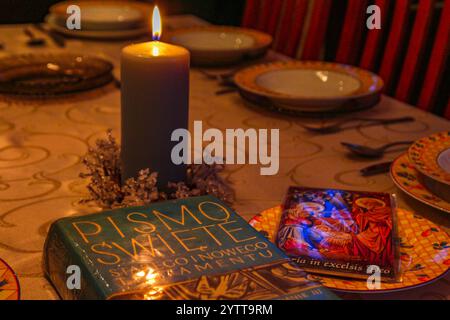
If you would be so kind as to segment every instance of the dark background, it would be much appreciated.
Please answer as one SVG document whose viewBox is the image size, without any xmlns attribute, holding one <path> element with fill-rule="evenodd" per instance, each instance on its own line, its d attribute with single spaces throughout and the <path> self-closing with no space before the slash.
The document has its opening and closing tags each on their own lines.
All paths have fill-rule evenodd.
<svg viewBox="0 0 450 320">
<path fill-rule="evenodd" d="M 160 0 L 156 1 L 150 0 L 141 2 L 156 3 L 164 10 L 165 14 L 179 14 L 188 13 L 196 15 L 206 20 L 215 24 L 223 24 L 240 25 L 242 14 L 245 4 L 245 0 Z M 55 0 L 0 0 L 0 24 L 11 23 L 19 23 L 42 22 L 49 9 L 51 5 L 61 1 Z"/>
</svg>

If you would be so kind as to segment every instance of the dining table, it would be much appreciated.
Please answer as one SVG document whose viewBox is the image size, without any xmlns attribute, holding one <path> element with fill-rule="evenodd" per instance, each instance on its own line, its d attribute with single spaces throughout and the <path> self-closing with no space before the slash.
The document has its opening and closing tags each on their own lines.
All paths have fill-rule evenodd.
<svg viewBox="0 0 450 320">
<path fill-rule="evenodd" d="M 312 187 L 397 193 L 400 207 L 430 220 L 448 233 L 450 229 L 450 215 L 430 208 L 408 197 L 396 188 L 388 172 L 366 178 L 360 174 L 360 169 L 374 164 L 393 160 L 406 150 L 397 148 L 380 159 L 361 158 L 350 154 L 340 143 L 344 141 L 376 147 L 390 142 L 413 140 L 438 132 L 450 129 L 450 121 L 384 95 L 379 103 L 371 109 L 341 116 L 337 119 L 299 117 L 277 113 L 249 104 L 236 92 L 218 95 L 219 83 L 206 76 L 203 69 L 192 67 L 190 71 L 190 94 L 189 123 L 202 120 L 204 129 L 215 128 L 222 130 L 239 128 L 280 129 L 279 174 L 271 176 L 260 175 L 260 165 L 227 165 L 221 175 L 233 189 L 236 197 L 232 207 L 247 221 L 262 211 L 280 204 L 289 186 L 295 185 Z M 50 224 L 58 218 L 101 211 L 95 204 L 80 203 L 80 199 L 87 196 L 87 181 L 78 175 L 84 170 L 82 161 L 89 149 L 94 146 L 97 139 L 104 138 L 109 128 L 120 143 L 120 88 L 111 83 L 106 86 L 82 93 L 59 97 L 34 99 L 20 97 L 0 96 L 0 258 L 7 262 L 18 275 L 22 299 L 59 299 L 52 286 L 45 278 L 41 266 L 44 243 Z M 120 63 L 121 49 L 128 44 L 143 40 L 107 41 L 67 38 L 65 47 L 56 46 L 46 34 L 38 33 L 47 40 L 45 46 L 29 47 L 23 30 L 27 25 L 0 25 L 0 39 L 4 46 L 0 53 L 0 58 L 12 54 L 62 52 L 98 55 L 114 64 L 114 76 L 120 80 Z M 356 293 L 336 292 L 342 299 L 450 299 L 450 274 L 448 273 L 432 283 L 401 291 L 377 293 Z M 362 125 L 336 133 L 320 134 L 307 131 L 302 125 L 309 124 L 328 123 L 354 116 L 369 118 L 390 118 L 410 116 L 415 118 L 415 122 L 368 126 Z M 167 30 L 206 24 L 202 19 L 191 15 L 169 16 L 164 23 Z M 283 55 L 270 51 L 265 60 L 288 60 Z M 215 69 L 207 72 L 220 72 Z"/>
</svg>

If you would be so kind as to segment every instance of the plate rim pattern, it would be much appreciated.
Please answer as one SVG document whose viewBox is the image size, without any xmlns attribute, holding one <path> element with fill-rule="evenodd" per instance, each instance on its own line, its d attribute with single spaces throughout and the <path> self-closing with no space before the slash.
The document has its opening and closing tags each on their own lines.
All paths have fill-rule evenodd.
<svg viewBox="0 0 450 320">
<path fill-rule="evenodd" d="M 408 152 L 409 159 L 420 173 L 432 179 L 444 184 L 450 185 L 450 173 L 444 171 L 439 165 L 437 161 L 438 158 L 441 153 L 450 148 L 450 131 L 442 131 L 420 139 L 414 142 L 409 149 Z M 447 139 L 442 143 L 442 147 L 437 146 L 433 148 L 427 147 L 431 144 L 434 145 L 438 143 L 438 139 L 445 138 Z M 425 163 L 423 160 L 424 157 L 433 157 L 433 163 Z M 445 143 L 449 144 L 446 147 Z"/>
<path fill-rule="evenodd" d="M 450 213 L 450 204 L 444 200 L 440 198 L 434 194 L 425 187 L 420 180 L 420 173 L 410 161 L 409 157 L 407 153 L 405 153 L 395 159 L 391 167 L 390 172 L 391 177 L 394 183 L 397 187 L 408 195 L 420 202 L 424 204 L 428 205 L 443 212 Z M 448 205 L 443 207 L 439 204 L 437 204 L 433 201 L 425 198 L 417 192 L 414 192 L 406 187 L 404 184 L 407 183 L 407 178 L 400 176 L 398 171 L 400 166 L 408 164 L 408 168 L 403 168 L 403 174 L 406 174 L 410 178 L 414 178 L 417 184 L 423 188 L 423 192 L 433 198 L 440 199 L 438 201 Z M 405 172 L 406 169 L 410 172 Z"/>
</svg>

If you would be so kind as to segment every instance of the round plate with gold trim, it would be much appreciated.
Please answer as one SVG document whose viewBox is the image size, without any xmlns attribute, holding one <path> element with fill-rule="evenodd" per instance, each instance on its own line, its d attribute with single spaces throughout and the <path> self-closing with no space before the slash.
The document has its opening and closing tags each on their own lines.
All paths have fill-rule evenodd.
<svg viewBox="0 0 450 320">
<path fill-rule="evenodd" d="M 137 38 L 145 35 L 150 34 L 150 28 L 146 25 L 130 29 L 112 30 L 95 30 L 83 29 L 79 30 L 77 29 L 71 30 L 64 26 L 59 25 L 56 16 L 50 14 L 45 17 L 45 21 L 51 29 L 66 36 L 76 38 L 96 39 L 113 40 L 124 40 L 128 39 Z"/>
<path fill-rule="evenodd" d="M 17 277 L 14 272 L 8 264 L 0 258 L 0 300 L 20 300 L 20 288 L 19 283 Z"/>
<path fill-rule="evenodd" d="M 277 105 L 288 106 L 307 111 L 316 111 L 321 110 L 325 111 L 338 109 L 344 106 L 348 108 L 349 104 L 358 105 L 359 99 L 365 99 L 369 97 L 379 95 L 384 85 L 382 79 L 376 75 L 368 71 L 351 66 L 341 64 L 316 61 L 296 61 L 292 62 L 276 62 L 249 67 L 238 72 L 233 80 L 241 91 L 265 98 Z"/>
<path fill-rule="evenodd" d="M 63 28 L 58 30 L 64 31 L 65 30 L 67 34 L 76 36 L 79 31 L 98 31 L 93 35 L 99 34 L 98 38 L 108 35 L 108 31 L 119 31 L 116 35 L 121 35 L 120 31 L 133 30 L 145 28 L 148 33 L 150 31 L 148 18 L 151 17 L 153 6 L 147 3 L 134 1 L 112 0 L 72 0 L 56 3 L 49 8 L 51 20 L 51 24 Z M 75 5 L 80 8 L 81 30 L 68 30 L 66 27 L 68 16 L 67 10 L 70 5 Z M 80 37 L 85 36 L 90 33 L 80 32 Z"/>
<path fill-rule="evenodd" d="M 430 191 L 428 189 L 423 182 L 423 178 L 417 170 L 414 164 L 410 160 L 408 154 L 404 154 L 394 161 L 391 167 L 391 176 L 393 181 L 399 189 L 415 199 L 425 204 L 450 214 L 450 203 L 439 197 Z"/>
<path fill-rule="evenodd" d="M 450 266 L 450 239 L 449 235 L 431 222 L 406 210 L 398 209 L 398 221 L 399 235 L 401 239 L 400 249 L 401 255 L 402 282 L 396 283 L 387 283 L 381 282 L 381 289 L 368 290 L 366 281 L 318 275 L 313 276 L 314 280 L 319 282 L 325 286 L 334 290 L 349 292 L 368 293 L 383 293 L 409 289 L 425 285 L 430 283 L 442 277 L 447 273 Z M 271 242 L 275 242 L 278 225 L 282 212 L 281 205 L 264 211 L 249 221 L 250 225 L 267 237 Z"/>
<path fill-rule="evenodd" d="M 441 183 L 446 184 L 450 187 L 450 131 L 442 132 L 421 139 L 415 142 L 410 148 L 408 152 L 409 158 L 411 162 L 419 172 L 428 177 Z"/>
<path fill-rule="evenodd" d="M 225 26 L 199 26 L 187 28 L 179 29 L 173 31 L 169 31 L 169 35 L 163 37 L 169 42 L 187 48 L 191 53 L 191 59 L 193 64 L 207 66 L 223 65 L 237 63 L 247 59 L 251 59 L 259 57 L 265 54 L 271 45 L 273 40 L 270 35 L 254 30 L 242 28 Z"/>
</svg>

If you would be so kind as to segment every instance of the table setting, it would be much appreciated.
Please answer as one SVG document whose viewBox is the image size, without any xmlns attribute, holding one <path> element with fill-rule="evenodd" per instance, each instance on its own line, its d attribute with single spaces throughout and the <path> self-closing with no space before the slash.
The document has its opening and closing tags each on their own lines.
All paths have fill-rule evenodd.
<svg viewBox="0 0 450 320">
<path fill-rule="evenodd" d="M 151 4 L 125 1 L 75 1 L 82 11 L 81 30 L 66 28 L 69 2 L 63 1 L 51 6 L 43 24 L 0 25 L 0 299 L 268 299 L 295 294 L 296 285 L 321 291 L 320 299 L 450 299 L 450 121 L 383 94 L 384 82 L 379 75 L 359 67 L 324 61 L 294 60 L 272 50 L 273 37 L 261 31 L 245 28 L 212 25 L 193 15 L 166 16 Z M 234 269 L 229 285 L 234 287 L 224 293 L 211 289 L 219 281 L 216 274 L 203 270 L 197 281 L 178 276 L 158 288 L 157 266 L 143 269 L 130 279 L 115 274 L 119 269 L 106 271 L 114 257 L 121 257 L 124 269 L 135 263 L 131 249 L 144 248 L 141 237 L 151 233 L 162 257 L 177 250 L 167 237 L 170 233 L 189 252 L 187 243 L 226 242 L 212 231 L 216 228 L 238 244 L 228 220 L 220 220 L 224 212 L 240 223 L 239 227 L 275 253 L 271 269 L 253 261 Z M 280 239 L 288 241 L 293 252 L 303 258 L 305 248 L 330 255 L 339 245 L 339 253 L 359 262 L 356 251 L 358 235 L 369 228 L 377 237 L 360 243 L 374 245 L 383 225 L 388 225 L 391 239 L 378 253 L 392 246 L 392 263 L 397 265 L 396 276 L 369 290 L 366 279 L 301 269 L 285 259 Z M 223 160 L 229 149 L 215 155 L 216 162 L 196 162 L 208 150 L 206 144 L 230 128 L 279 131 L 279 142 L 271 145 L 279 150 L 278 173 L 264 176 L 259 165 Z M 77 248 L 97 254 L 98 272 L 106 274 L 105 287 L 91 279 L 93 290 L 80 297 L 64 288 L 65 262 L 78 259 L 86 272 L 94 273 Z M 326 227 L 334 226 L 343 214 L 351 216 L 351 227 L 339 225 L 339 233 Z M 173 163 L 174 145 L 178 140 L 189 147 L 177 153 L 181 163 Z M 251 157 L 232 142 L 232 153 Z M 309 188 L 304 200 L 298 201 L 299 187 Z M 292 189 L 298 206 L 288 211 Z M 183 239 L 179 224 L 193 229 Z M 341 242 L 326 248 L 332 233 Z M 154 263 L 150 253 L 137 262 Z M 389 208 L 389 218 L 381 217 L 380 208 Z M 196 262 L 199 256 L 178 255 Z M 333 192 L 330 199 L 322 194 L 323 189 Z M 198 132 L 195 122 L 202 122 L 203 132 Z M 101 240 L 109 250 L 99 251 Z M 289 229 L 279 238 L 285 222 Z M 196 226 L 216 222 L 217 227 Z M 255 277 L 246 268 L 255 268 Z M 216 134 L 205 138 L 207 130 Z M 190 133 L 190 141 L 180 140 Z M 192 152 L 192 162 L 184 162 Z M 182 215 L 166 215 L 166 210 Z M 202 227 L 205 235 L 196 235 Z"/>
</svg>

